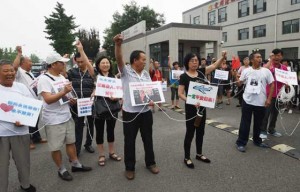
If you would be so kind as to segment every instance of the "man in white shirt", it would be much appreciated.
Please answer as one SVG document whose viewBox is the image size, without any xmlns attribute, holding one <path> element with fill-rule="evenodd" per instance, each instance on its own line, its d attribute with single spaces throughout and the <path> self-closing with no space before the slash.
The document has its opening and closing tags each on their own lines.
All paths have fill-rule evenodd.
<svg viewBox="0 0 300 192">
<path fill-rule="evenodd" d="M 31 58 L 22 56 L 22 47 L 17 45 L 16 49 L 17 51 L 17 55 L 13 63 L 13 66 L 16 72 L 16 77 L 15 81 L 23 84 L 28 88 L 31 93 L 33 97 L 37 99 L 37 90 L 36 86 L 37 84 L 37 80 L 31 72 L 32 64 Z M 35 147 L 34 143 L 45 143 L 48 141 L 46 140 L 41 138 L 41 136 L 38 130 L 38 121 L 35 127 L 29 127 L 29 132 L 32 133 L 31 138 L 32 143 L 30 145 L 30 149 L 34 149 Z"/>
<path fill-rule="evenodd" d="M 244 83 L 245 85 L 245 90 L 243 96 L 242 111 L 242 115 L 240 125 L 238 138 L 236 142 L 237 148 L 241 153 L 246 151 L 245 147 L 248 141 L 252 116 L 252 113 L 254 117 L 253 134 L 253 142 L 256 146 L 268 148 L 267 144 L 263 143 L 261 138 L 259 137 L 260 133 L 260 127 L 262 124 L 266 109 L 266 107 L 270 106 L 274 89 L 274 79 L 271 72 L 268 69 L 261 67 L 262 58 L 260 52 L 256 51 L 249 56 L 252 65 L 253 66 L 243 70 L 238 82 L 238 86 Z M 270 91 L 268 97 L 265 89 L 266 85 L 270 85 Z"/>
<path fill-rule="evenodd" d="M 72 86 L 70 82 L 66 83 L 64 82 L 68 81 L 60 73 L 64 71 L 65 63 L 70 59 L 63 58 L 57 53 L 53 53 L 46 58 L 46 62 L 48 65 L 48 72 L 41 76 L 38 82 L 38 94 L 42 97 L 43 103 L 42 120 L 45 125 L 45 130 L 47 137 L 48 141 L 48 145 L 52 155 L 53 160 L 58 168 L 58 174 L 60 178 L 67 181 L 71 181 L 73 178 L 67 170 L 63 164 L 62 159 L 61 149 L 65 143 L 66 145 L 66 151 L 72 166 L 72 172 L 76 172 L 81 171 L 81 172 L 90 171 L 92 167 L 87 167 L 81 164 L 78 159 L 76 152 L 75 141 L 75 135 L 74 122 L 72 118 L 70 113 L 69 104 L 73 105 L 77 102 L 74 98 L 70 98 L 68 93 L 72 91 Z M 59 91 L 54 89 L 53 83 L 59 83 L 63 81 L 63 88 Z M 65 104 L 60 104 L 61 99 L 67 100 L 70 102 Z"/>
<path fill-rule="evenodd" d="M 29 149 L 30 139 L 28 126 L 23 126 L 18 121 L 14 123 L 4 121 L 0 120 L 0 153 L 1 151 L 0 160 L 0 192 L 6 192 L 8 188 L 8 178 L 10 157 L 10 153 L 12 153 L 12 158 L 14 159 L 18 173 L 19 180 L 22 190 L 28 192 L 35 192 L 36 188 L 30 184 L 30 151 Z M 32 97 L 26 86 L 20 83 L 14 82 L 15 78 L 15 72 L 13 67 L 10 62 L 4 60 L 0 60 L 0 92 L 3 92 L 15 94 L 19 94 L 26 97 Z M 3 110 L 3 106 L 10 106 L 7 104 L 3 104 L 2 102 L 0 111 Z"/>
</svg>

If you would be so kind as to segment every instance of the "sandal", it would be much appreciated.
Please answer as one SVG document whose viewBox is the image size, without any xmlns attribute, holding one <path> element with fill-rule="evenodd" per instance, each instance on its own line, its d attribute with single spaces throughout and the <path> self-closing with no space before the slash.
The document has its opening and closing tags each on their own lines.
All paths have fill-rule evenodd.
<svg viewBox="0 0 300 192">
<path fill-rule="evenodd" d="M 100 156 L 99 155 L 98 165 L 100 166 L 104 166 L 105 164 L 105 162 L 106 160 L 104 155 Z"/>
<path fill-rule="evenodd" d="M 181 109 L 181 107 L 177 106 L 175 106 L 175 109 Z"/>
<path fill-rule="evenodd" d="M 206 163 L 210 163 L 211 162 L 208 158 L 203 155 L 198 155 L 197 153 L 196 158 L 196 159 Z"/>
<path fill-rule="evenodd" d="M 121 161 L 121 156 L 120 158 L 117 154 L 113 153 L 111 154 L 109 154 L 109 158 L 115 161 Z"/>
</svg>

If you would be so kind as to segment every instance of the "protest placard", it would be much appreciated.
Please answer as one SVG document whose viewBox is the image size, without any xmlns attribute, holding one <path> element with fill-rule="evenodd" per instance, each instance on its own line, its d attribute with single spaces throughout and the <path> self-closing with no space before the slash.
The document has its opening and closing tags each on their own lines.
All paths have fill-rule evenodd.
<svg viewBox="0 0 300 192">
<path fill-rule="evenodd" d="M 3 92 L 1 93 L 0 102 L 0 120 L 8 122 L 14 123 L 19 120 L 20 124 L 28 126 L 35 127 L 42 107 L 42 101 L 31 98 L 25 97 L 19 94 L 20 93 L 8 92 Z"/>
<path fill-rule="evenodd" d="M 217 86 L 213 86 L 205 84 L 194 82 L 191 81 L 189 85 L 189 87 L 187 95 L 187 99 L 186 103 L 188 104 L 195 105 L 200 102 L 200 106 L 211 108 L 214 108 L 215 106 L 216 99 L 218 88 Z"/>
<path fill-rule="evenodd" d="M 129 84 L 129 88 L 132 106 L 146 105 L 147 104 L 152 100 L 155 103 L 161 103 L 165 102 L 165 99 L 162 90 L 161 82 L 159 81 L 155 81 L 153 82 L 130 82 Z"/>
<path fill-rule="evenodd" d="M 277 81 L 290 85 L 298 85 L 297 75 L 296 72 L 287 71 L 275 68 L 275 76 Z"/>
<path fill-rule="evenodd" d="M 54 90 L 56 92 L 54 93 L 59 93 L 60 91 L 64 89 L 65 85 L 69 84 L 70 83 L 69 80 L 65 79 L 61 80 L 51 82 Z M 67 94 L 60 99 L 59 101 L 60 105 L 63 105 L 68 103 L 71 98 L 77 99 L 77 95 L 74 89 L 72 87 L 72 91 Z"/>
<path fill-rule="evenodd" d="M 229 71 L 220 70 L 216 69 L 215 72 L 214 78 L 216 79 L 223 80 L 228 80 L 229 72 Z"/>
<path fill-rule="evenodd" d="M 122 83 L 120 79 L 113 78 L 109 77 L 106 77 L 98 75 L 97 79 L 95 95 L 98 96 L 109 97 L 118 98 L 122 98 L 123 96 L 123 92 Z"/>
<path fill-rule="evenodd" d="M 163 82 L 161 82 L 162 90 L 164 92 L 168 91 L 167 90 L 167 82 L 165 81 Z"/>
<path fill-rule="evenodd" d="M 172 79 L 179 79 L 181 74 L 182 74 L 185 72 L 181 70 L 172 70 L 172 74 L 170 75 L 172 75 Z"/>
<path fill-rule="evenodd" d="M 94 100 L 90 98 L 79 98 L 81 99 L 77 99 L 77 107 L 78 117 L 88 116 L 92 115 L 92 107 Z"/>
</svg>

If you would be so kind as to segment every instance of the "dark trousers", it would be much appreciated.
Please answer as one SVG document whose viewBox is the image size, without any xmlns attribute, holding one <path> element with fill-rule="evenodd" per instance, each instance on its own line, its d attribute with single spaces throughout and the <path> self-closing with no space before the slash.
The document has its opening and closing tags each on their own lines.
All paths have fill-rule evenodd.
<svg viewBox="0 0 300 192">
<path fill-rule="evenodd" d="M 110 142 L 114 142 L 114 130 L 116 122 L 116 120 L 112 118 L 110 119 L 97 119 L 96 117 L 95 121 L 96 133 L 96 143 L 99 144 L 103 144 L 104 142 L 104 131 L 105 123 L 106 121 L 107 131 L 107 141 Z"/>
<path fill-rule="evenodd" d="M 131 113 L 123 111 L 123 121 L 129 121 L 134 120 L 131 122 L 127 122 L 129 123 L 124 122 L 123 124 L 124 142 L 124 154 L 125 164 L 126 170 L 130 171 L 134 171 L 135 169 L 136 158 L 135 151 L 135 143 L 138 132 L 140 129 L 140 132 L 144 146 L 145 156 L 145 162 L 147 167 L 156 164 L 154 154 L 153 148 L 152 131 L 153 119 L 152 112 L 149 110 L 148 112 L 137 114 L 139 113 Z"/>
<path fill-rule="evenodd" d="M 201 120 L 200 125 L 199 127 L 195 127 L 194 124 L 195 118 L 197 111 L 195 107 L 190 105 L 185 105 L 186 111 L 186 119 L 191 119 L 187 121 L 186 122 L 186 132 L 184 142 L 185 159 L 190 159 L 190 154 L 191 144 L 194 137 L 196 131 L 196 150 L 197 154 L 202 154 L 203 139 L 205 131 L 206 111 L 206 109 L 203 110 L 203 116 Z M 199 110 L 202 111 L 202 109 Z"/>
<path fill-rule="evenodd" d="M 72 116 L 75 123 L 75 136 L 76 140 L 75 144 L 77 153 L 77 155 L 80 154 L 82 144 L 83 134 L 84 127 L 85 123 L 84 121 L 85 117 L 79 117 L 75 114 L 72 111 Z M 87 116 L 88 124 L 88 128 L 86 132 L 86 141 L 84 146 L 91 146 L 94 133 L 94 118 L 91 116 Z"/>
<path fill-rule="evenodd" d="M 261 131 L 267 132 L 267 131 L 272 134 L 276 131 L 275 128 L 278 115 L 278 110 L 276 109 L 276 105 L 278 105 L 278 101 L 277 103 L 276 98 L 272 98 L 272 100 L 270 106 L 266 108 L 266 109 L 265 115 L 261 126 Z M 269 122 L 269 126 L 268 124 Z"/>
<path fill-rule="evenodd" d="M 243 85 L 238 87 L 238 92 L 237 96 L 239 101 L 239 105 L 242 105 L 243 101 L 244 86 Z"/>
<path fill-rule="evenodd" d="M 265 115 L 265 107 L 263 106 L 256 106 L 250 105 L 243 101 L 242 108 L 242 115 L 240 124 L 238 140 L 237 139 L 236 144 L 239 146 L 244 146 L 247 144 L 249 137 L 250 128 L 252 117 L 252 113 L 254 117 L 253 134 L 253 142 L 257 144 L 258 144 L 262 143 L 262 139 L 259 137 L 260 133 L 260 129 L 264 115 Z"/>
<path fill-rule="evenodd" d="M 176 97 L 176 100 L 179 100 L 178 89 L 178 88 L 171 87 L 171 98 L 172 102 Z"/>
<path fill-rule="evenodd" d="M 31 137 L 31 141 L 34 143 L 37 143 L 41 141 L 41 136 L 38 130 L 38 127 L 39 119 L 38 119 L 35 127 L 29 127 L 29 133 L 35 133 L 30 136 Z"/>
</svg>

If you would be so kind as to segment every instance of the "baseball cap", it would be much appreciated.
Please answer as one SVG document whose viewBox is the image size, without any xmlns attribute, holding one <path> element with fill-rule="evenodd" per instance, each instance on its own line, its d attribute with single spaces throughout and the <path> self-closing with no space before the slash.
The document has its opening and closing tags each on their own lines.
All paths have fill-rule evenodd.
<svg viewBox="0 0 300 192">
<path fill-rule="evenodd" d="M 61 56 L 61 55 L 56 52 L 55 52 L 51 53 L 51 54 L 47 56 L 46 61 L 47 64 L 49 65 L 58 61 L 61 62 L 67 62 L 71 59 L 68 58 L 65 58 Z"/>
</svg>

